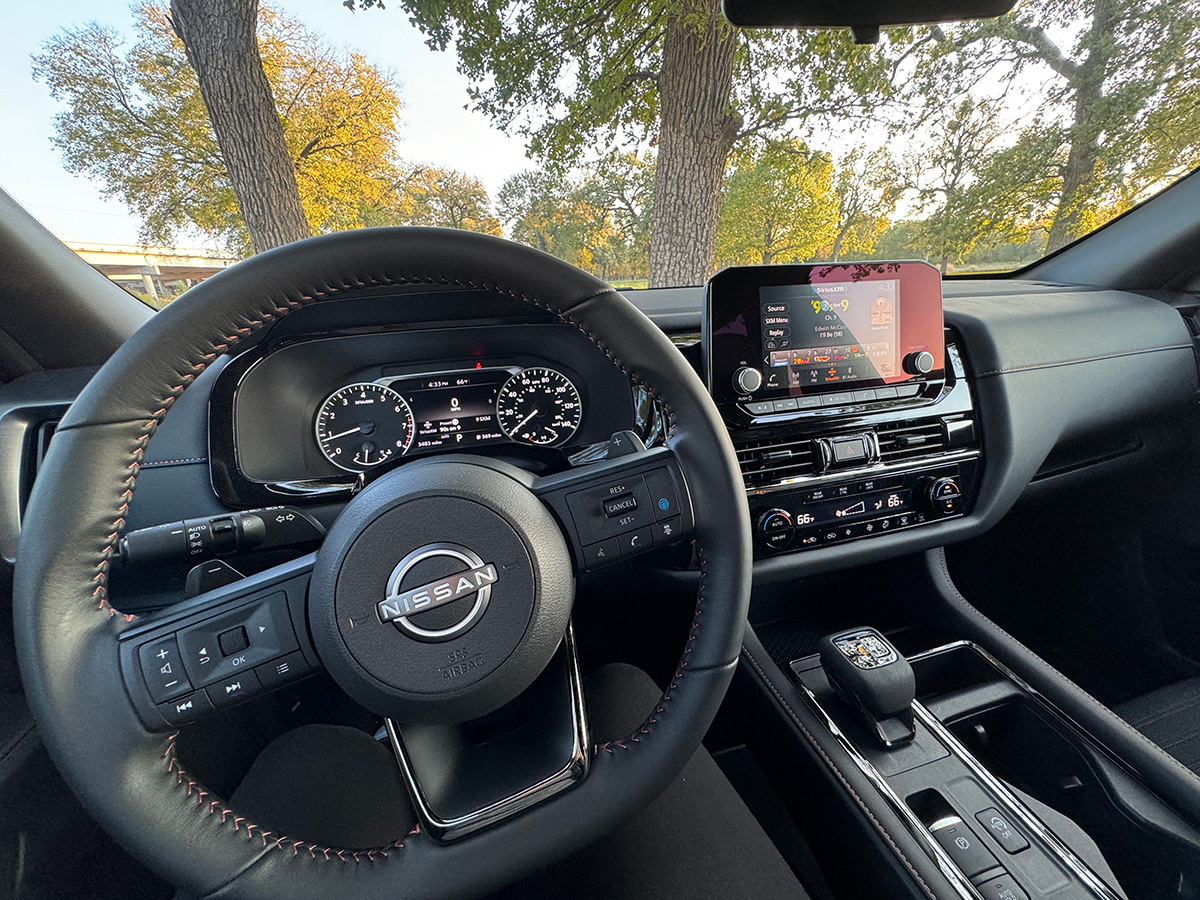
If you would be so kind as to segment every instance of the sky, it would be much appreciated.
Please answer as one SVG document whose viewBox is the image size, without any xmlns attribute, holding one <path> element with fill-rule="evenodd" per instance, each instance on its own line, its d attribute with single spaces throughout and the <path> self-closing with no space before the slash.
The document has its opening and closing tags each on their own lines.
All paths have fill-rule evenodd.
<svg viewBox="0 0 1200 900">
<path fill-rule="evenodd" d="M 12 3 L 5 13 L 6 52 L 0 55 L 0 128 L 0 186 L 66 243 L 137 243 L 138 222 L 118 200 L 104 200 L 99 184 L 64 171 L 60 154 L 52 145 L 53 117 L 60 107 L 43 84 L 32 79 L 30 58 L 58 30 L 94 21 L 132 35 L 130 5 L 122 0 L 56 0 L 50 3 Z M 399 154 L 405 161 L 430 163 L 458 169 L 481 179 L 493 197 L 507 177 L 533 165 L 525 157 L 524 140 L 495 130 L 486 116 L 468 110 L 468 81 L 456 72 L 453 52 L 439 53 L 427 48 L 398 5 L 351 13 L 337 0 L 279 0 L 277 6 L 334 45 L 362 52 L 375 66 L 394 72 L 401 85 L 402 103 Z M 200 246 L 200 238 L 180 242 Z"/>
</svg>

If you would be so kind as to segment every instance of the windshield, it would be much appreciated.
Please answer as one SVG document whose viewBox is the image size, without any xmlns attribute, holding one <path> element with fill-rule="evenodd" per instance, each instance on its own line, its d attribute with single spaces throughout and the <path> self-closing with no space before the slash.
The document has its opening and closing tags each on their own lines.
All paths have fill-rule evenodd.
<svg viewBox="0 0 1200 900">
<path fill-rule="evenodd" d="M 544 250 L 625 288 L 697 285 L 722 266 L 864 259 L 926 259 L 948 274 L 1012 270 L 1082 237 L 1200 164 L 1200 3 L 1162 0 L 1022 0 L 1001 20 L 884 30 L 878 44 L 857 45 L 849 32 L 736 30 L 720 17 L 716 0 L 666 0 L 566 5 L 548 0 L 398 0 L 385 6 L 376 0 L 148 0 L 138 3 L 68 0 L 51 4 L 19 4 L 7 14 L 11 50 L 0 63 L 6 99 L 0 114 L 8 139 L 0 148 L 0 184 L 87 261 L 155 306 L 241 258 L 311 234 L 378 225 L 434 225 L 499 234 Z"/>
</svg>

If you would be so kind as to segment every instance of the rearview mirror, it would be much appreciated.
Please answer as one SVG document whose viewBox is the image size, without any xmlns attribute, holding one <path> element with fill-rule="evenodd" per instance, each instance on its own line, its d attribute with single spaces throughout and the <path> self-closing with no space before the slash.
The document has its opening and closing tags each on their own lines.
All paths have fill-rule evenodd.
<svg viewBox="0 0 1200 900">
<path fill-rule="evenodd" d="M 722 0 L 722 11 L 731 24 L 742 27 L 852 28 L 859 42 L 871 42 L 877 35 L 879 27 L 998 17 L 1010 11 L 1016 0 Z"/>
</svg>

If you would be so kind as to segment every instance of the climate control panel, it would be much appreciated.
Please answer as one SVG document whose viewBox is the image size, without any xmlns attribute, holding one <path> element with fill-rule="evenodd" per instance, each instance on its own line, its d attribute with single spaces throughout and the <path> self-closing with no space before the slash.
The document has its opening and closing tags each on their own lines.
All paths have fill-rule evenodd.
<svg viewBox="0 0 1200 900">
<path fill-rule="evenodd" d="M 969 459 L 959 462 L 894 474 L 886 472 L 763 492 L 750 497 L 758 555 L 817 548 L 919 526 L 963 515 L 969 511 L 970 489 L 976 477 L 977 460 Z"/>
</svg>

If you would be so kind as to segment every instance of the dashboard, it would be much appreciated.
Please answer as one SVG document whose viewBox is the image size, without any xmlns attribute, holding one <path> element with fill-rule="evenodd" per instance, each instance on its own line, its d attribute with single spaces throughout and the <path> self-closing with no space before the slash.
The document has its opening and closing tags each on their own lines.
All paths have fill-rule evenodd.
<svg viewBox="0 0 1200 900">
<path fill-rule="evenodd" d="M 911 350 L 885 351 L 895 371 L 870 383 L 821 385 L 803 377 L 778 394 L 747 390 L 734 380 L 744 366 L 767 368 L 774 351 L 764 343 L 802 324 L 751 320 L 752 353 L 717 370 L 701 332 L 714 321 L 704 289 L 635 292 L 631 298 L 666 331 L 712 389 L 735 446 L 756 531 L 755 582 L 777 581 L 869 563 L 972 537 L 994 526 L 1025 493 L 1052 489 L 1143 445 L 1125 437 L 1193 402 L 1198 379 L 1189 324 L 1196 300 L 1024 282 L 948 281 L 933 366 L 916 374 L 902 371 Z M 178 401 L 148 447 L 126 526 L 130 531 L 182 520 L 289 504 L 326 528 L 359 484 L 412 458 L 469 451 L 547 474 L 605 458 L 610 435 L 631 430 L 649 447 L 664 440 L 663 417 L 654 404 L 576 329 L 513 300 L 467 291 L 444 291 L 411 304 L 394 291 L 305 307 L 262 333 L 238 355 L 219 359 Z M 13 558 L 21 509 L 58 418 L 87 379 L 88 370 L 30 375 L 0 388 L 0 452 L 8 461 L 0 491 L 0 553 Z M 648 561 L 694 579 L 686 555 Z M 851 330 L 871 325 L 871 315 L 843 310 Z M 760 298 L 746 308 L 754 317 L 781 314 Z M 877 322 L 894 342 L 904 329 Z M 182 582 L 186 567 L 160 580 Z M 147 587 L 144 602 L 152 607 L 156 593 Z"/>
</svg>

